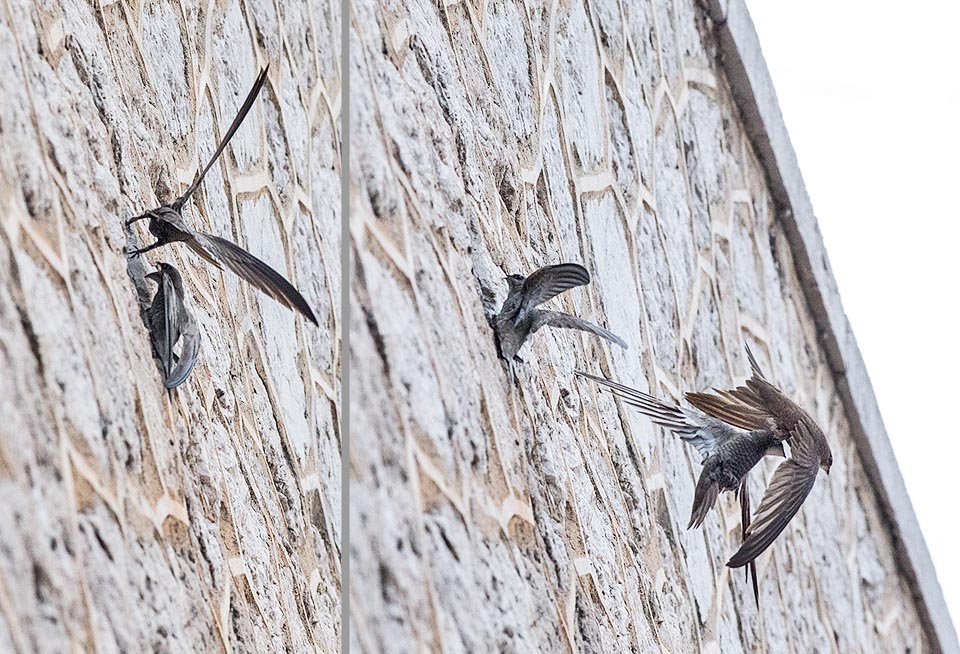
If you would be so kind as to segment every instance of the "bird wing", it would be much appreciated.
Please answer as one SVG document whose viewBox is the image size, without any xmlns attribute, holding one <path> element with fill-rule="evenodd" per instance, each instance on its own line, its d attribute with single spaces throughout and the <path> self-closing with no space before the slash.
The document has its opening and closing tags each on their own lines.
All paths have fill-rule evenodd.
<svg viewBox="0 0 960 654">
<path fill-rule="evenodd" d="M 732 390 L 713 389 L 715 393 L 686 393 L 685 398 L 696 408 L 710 416 L 742 429 L 753 430 L 770 428 L 775 417 L 757 388 L 750 385 L 750 381 L 756 381 L 772 387 L 764 378 L 763 374 L 749 346 L 745 345 L 753 376 L 745 385 Z"/>
<path fill-rule="evenodd" d="M 714 389 L 714 393 L 688 393 L 684 396 L 694 406 L 708 415 L 743 429 L 753 430 L 777 427 L 780 434 L 788 433 L 798 421 L 805 418 L 806 414 L 778 388 L 768 381 L 748 345 L 744 344 L 753 375 L 743 385 L 731 390 Z"/>
<path fill-rule="evenodd" d="M 775 540 L 798 511 L 813 487 L 821 461 L 821 455 L 813 435 L 813 429 L 806 419 L 797 422 L 791 436 L 792 457 L 779 465 L 774 474 L 740 548 L 726 564 L 732 568 L 740 567 L 755 560 Z"/>
<path fill-rule="evenodd" d="M 514 319 L 514 325 L 518 324 L 536 307 L 563 292 L 572 288 L 588 284 L 590 280 L 590 276 L 587 270 L 581 265 L 572 263 L 564 263 L 542 267 L 527 277 L 521 289 L 522 298 L 520 307 Z"/>
<path fill-rule="evenodd" d="M 191 185 L 172 205 L 176 209 L 182 207 L 199 186 L 206 174 L 219 157 L 246 117 L 265 81 L 269 65 L 266 65 L 260 72 L 232 123 L 218 145 L 217 149 L 204 168 L 197 176 Z"/>
<path fill-rule="evenodd" d="M 710 416 L 733 426 L 750 431 L 769 428 L 773 417 L 765 407 L 746 402 L 736 395 L 737 391 L 725 391 L 714 389 L 715 394 L 689 392 L 685 393 L 685 399 L 697 409 Z"/>
<path fill-rule="evenodd" d="M 318 322 L 308 303 L 290 282 L 274 269 L 239 246 L 223 238 L 200 232 L 194 232 L 194 239 L 186 241 L 191 248 L 206 259 L 220 262 L 253 286 L 287 307 L 298 311 L 317 326 Z"/>
<path fill-rule="evenodd" d="M 765 376 L 757 361 L 750 348 L 748 344 L 745 341 L 744 345 L 748 359 L 753 375 L 761 379 L 765 379 Z"/>
<path fill-rule="evenodd" d="M 147 277 L 157 282 L 158 287 L 151 304 L 146 311 L 147 325 L 149 329 L 151 341 L 157 356 L 160 360 L 164 375 L 166 375 L 171 363 L 172 346 L 167 344 L 167 335 L 170 331 L 166 305 L 164 277 L 161 273 L 155 272 L 147 275 Z"/>
<path fill-rule="evenodd" d="M 170 275 L 163 273 L 160 278 L 163 291 L 163 336 L 161 356 L 165 375 L 168 375 L 172 367 L 174 354 L 173 349 L 179 335 L 177 315 L 178 300 L 174 283 Z"/>
<path fill-rule="evenodd" d="M 627 344 L 620 337 L 605 329 L 587 321 L 571 315 L 560 312 L 544 310 L 538 310 L 533 319 L 529 333 L 533 333 L 545 326 L 549 326 L 558 328 L 575 329 L 592 333 L 618 345 L 627 350 Z"/>
<path fill-rule="evenodd" d="M 192 371 L 198 359 L 201 338 L 198 327 L 194 319 L 187 313 L 187 324 L 182 327 L 182 350 L 175 367 L 167 374 L 164 384 L 167 389 L 172 389 L 183 383 Z"/>
<path fill-rule="evenodd" d="M 576 375 L 593 381 L 605 387 L 627 404 L 647 416 L 656 424 L 672 431 L 685 441 L 694 446 L 704 459 L 717 452 L 721 445 L 737 432 L 729 428 L 717 429 L 718 423 L 710 424 L 710 419 L 685 411 L 681 408 L 667 403 L 651 395 L 609 380 L 586 373 L 577 371 Z"/>
<path fill-rule="evenodd" d="M 698 480 L 694 493 L 693 506 L 687 528 L 699 528 L 702 524 L 709 512 L 715 505 L 718 496 L 720 491 L 719 485 L 716 480 L 712 479 L 706 474 L 702 472 Z"/>
<path fill-rule="evenodd" d="M 219 261 L 217 257 L 209 248 L 209 244 L 204 237 L 208 236 L 205 233 L 190 229 L 190 232 L 194 238 L 184 241 L 187 246 L 207 262 L 211 264 L 220 270 L 223 270 L 223 264 Z"/>
</svg>

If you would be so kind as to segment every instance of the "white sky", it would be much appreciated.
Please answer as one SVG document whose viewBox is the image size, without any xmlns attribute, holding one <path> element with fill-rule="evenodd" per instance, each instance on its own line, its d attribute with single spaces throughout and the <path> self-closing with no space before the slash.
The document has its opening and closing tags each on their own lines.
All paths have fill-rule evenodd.
<svg viewBox="0 0 960 654">
<path fill-rule="evenodd" d="M 960 4 L 954 0 L 920 0 L 910 3 L 822 0 L 793 3 L 780 0 L 746 0 L 754 21 L 847 311 L 869 372 L 882 415 L 954 621 L 960 616 L 960 505 L 957 480 L 960 475 L 960 396 L 957 391 L 960 368 L 960 197 L 960 36 Z"/>
</svg>

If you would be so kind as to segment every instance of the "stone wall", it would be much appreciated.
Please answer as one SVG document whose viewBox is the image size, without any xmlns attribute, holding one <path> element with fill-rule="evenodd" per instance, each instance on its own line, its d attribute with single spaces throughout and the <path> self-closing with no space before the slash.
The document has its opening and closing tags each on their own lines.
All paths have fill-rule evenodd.
<svg viewBox="0 0 960 654">
<path fill-rule="evenodd" d="M 339 219 L 340 1 L 247 0 L 114 2 L 8 0 L 0 6 L 0 414 L 0 652 L 191 652 L 240 651 L 338 652 L 340 644 L 340 465 L 338 425 L 340 238 Z M 185 188 L 233 118 L 260 66 L 270 63 L 269 77 L 253 111 L 186 211 L 189 224 L 236 240 L 288 276 L 313 306 L 321 324 L 318 329 L 226 273 L 216 272 L 182 246 L 172 244 L 128 265 L 124 249 L 149 242 L 141 225 L 128 238 L 121 221 L 171 199 Z M 187 383 L 169 396 L 164 390 L 140 311 L 154 290 L 143 278 L 146 263 L 162 260 L 175 264 L 184 275 L 189 304 L 201 326 L 200 361 Z"/>
<path fill-rule="evenodd" d="M 353 4 L 351 55 L 351 231 L 355 272 L 351 280 L 351 640 L 354 652 L 693 652 L 935 652 L 895 553 L 889 524 L 858 455 L 850 423 L 803 292 L 795 255 L 720 63 L 713 23 L 695 0 L 575 0 L 555 3 L 356 0 Z M 732 497 L 724 497 L 700 530 L 685 530 L 700 459 L 692 449 L 572 375 L 576 369 L 592 370 L 663 397 L 738 382 L 748 373 L 743 341 L 749 341 L 771 377 L 810 410 L 827 433 L 836 460 L 831 473 L 820 477 L 804 508 L 759 563 L 761 597 L 758 611 L 744 576 L 723 566 L 740 541 L 739 510 Z M 487 321 L 505 297 L 504 275 L 562 261 L 582 261 L 593 274 L 593 284 L 554 302 L 623 336 L 632 346 L 625 352 L 577 332 L 543 331 L 524 350 L 517 388 L 510 388 Z M 751 477 L 755 507 L 776 462 L 771 460 Z"/>
</svg>

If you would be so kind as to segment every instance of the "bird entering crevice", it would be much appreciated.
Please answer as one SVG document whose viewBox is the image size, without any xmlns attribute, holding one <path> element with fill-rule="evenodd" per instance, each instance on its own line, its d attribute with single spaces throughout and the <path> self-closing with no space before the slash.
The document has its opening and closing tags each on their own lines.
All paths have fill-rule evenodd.
<svg viewBox="0 0 960 654">
<path fill-rule="evenodd" d="M 591 280 L 588 272 L 582 265 L 571 263 L 562 263 L 541 268 L 526 277 L 516 274 L 505 277 L 509 287 L 508 294 L 499 312 L 493 319 L 493 324 L 499 357 L 507 362 L 511 388 L 515 379 L 514 362 L 523 362 L 516 354 L 531 335 L 545 326 L 581 330 L 601 337 L 626 349 L 627 345 L 620 337 L 603 328 L 570 314 L 538 308 L 541 304 L 570 289 L 588 284 Z"/>
<path fill-rule="evenodd" d="M 125 226 L 129 227 L 140 220 L 149 219 L 149 231 L 157 238 L 156 242 L 130 252 L 129 257 L 133 258 L 173 242 L 182 242 L 203 259 L 220 270 L 225 266 L 257 289 L 284 305 L 299 312 L 317 326 L 317 320 L 310 306 L 296 288 L 282 275 L 264 262 L 229 240 L 191 228 L 183 221 L 182 208 L 199 187 L 206 174 L 217 160 L 249 112 L 266 79 L 267 67 L 263 67 L 234 120 L 223 137 L 213 155 L 185 192 L 171 203 L 145 212 L 126 221 Z"/>
</svg>

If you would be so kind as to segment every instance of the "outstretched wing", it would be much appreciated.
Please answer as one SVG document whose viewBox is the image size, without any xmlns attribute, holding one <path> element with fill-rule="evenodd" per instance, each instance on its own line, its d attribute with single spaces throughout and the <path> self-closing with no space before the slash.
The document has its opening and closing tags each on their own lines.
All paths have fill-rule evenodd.
<svg viewBox="0 0 960 654">
<path fill-rule="evenodd" d="M 572 288 L 588 284 L 590 280 L 590 276 L 587 270 L 581 265 L 572 263 L 565 263 L 542 267 L 526 278 L 521 289 L 522 298 L 520 307 L 514 319 L 514 325 L 518 324 L 536 307 L 563 292 Z"/>
<path fill-rule="evenodd" d="M 186 241 L 188 245 L 196 252 L 205 258 L 213 257 L 253 286 L 287 307 L 298 311 L 317 326 L 318 322 L 308 303 L 290 282 L 274 269 L 242 248 L 223 238 L 200 232 L 194 232 L 194 239 Z"/>
<path fill-rule="evenodd" d="M 531 325 L 530 334 L 545 326 L 549 326 L 558 328 L 575 329 L 592 333 L 618 345 L 624 349 L 628 348 L 626 342 L 616 335 L 605 329 L 587 321 L 571 315 L 560 312 L 544 310 L 539 310 L 535 315 Z"/>
<path fill-rule="evenodd" d="M 740 548 L 726 564 L 732 568 L 740 567 L 753 561 L 777 538 L 797 512 L 812 489 L 821 463 L 821 455 L 813 436 L 813 429 L 806 420 L 799 420 L 791 434 L 792 457 L 778 466 L 768 487 Z"/>
<path fill-rule="evenodd" d="M 182 207 L 199 186 L 209 170 L 219 157 L 246 117 L 265 81 L 269 65 L 268 63 L 260 72 L 236 116 L 222 139 L 213 155 L 204 168 L 197 176 L 191 185 L 172 205 L 176 209 Z"/>
<path fill-rule="evenodd" d="M 715 394 L 689 392 L 685 393 L 685 399 L 697 409 L 710 416 L 733 426 L 750 431 L 769 428 L 772 417 L 764 407 L 746 403 L 735 394 L 744 387 L 732 391 L 724 391 L 715 389 Z"/>
<path fill-rule="evenodd" d="M 744 344 L 752 372 L 752 377 L 746 381 L 744 385 L 731 390 L 714 389 L 714 393 L 688 393 L 684 396 L 691 404 L 708 415 L 740 428 L 750 430 L 765 429 L 775 425 L 790 430 L 800 417 L 800 409 L 777 388 L 765 379 L 764 374 L 748 345 Z"/>
<path fill-rule="evenodd" d="M 686 411 L 679 407 L 666 403 L 651 395 L 609 380 L 586 373 L 577 371 L 576 375 L 593 381 L 609 389 L 624 402 L 650 418 L 656 424 L 672 431 L 685 441 L 694 446 L 704 459 L 717 452 L 721 445 L 738 432 L 729 427 L 725 428 L 717 421 Z"/>
</svg>

